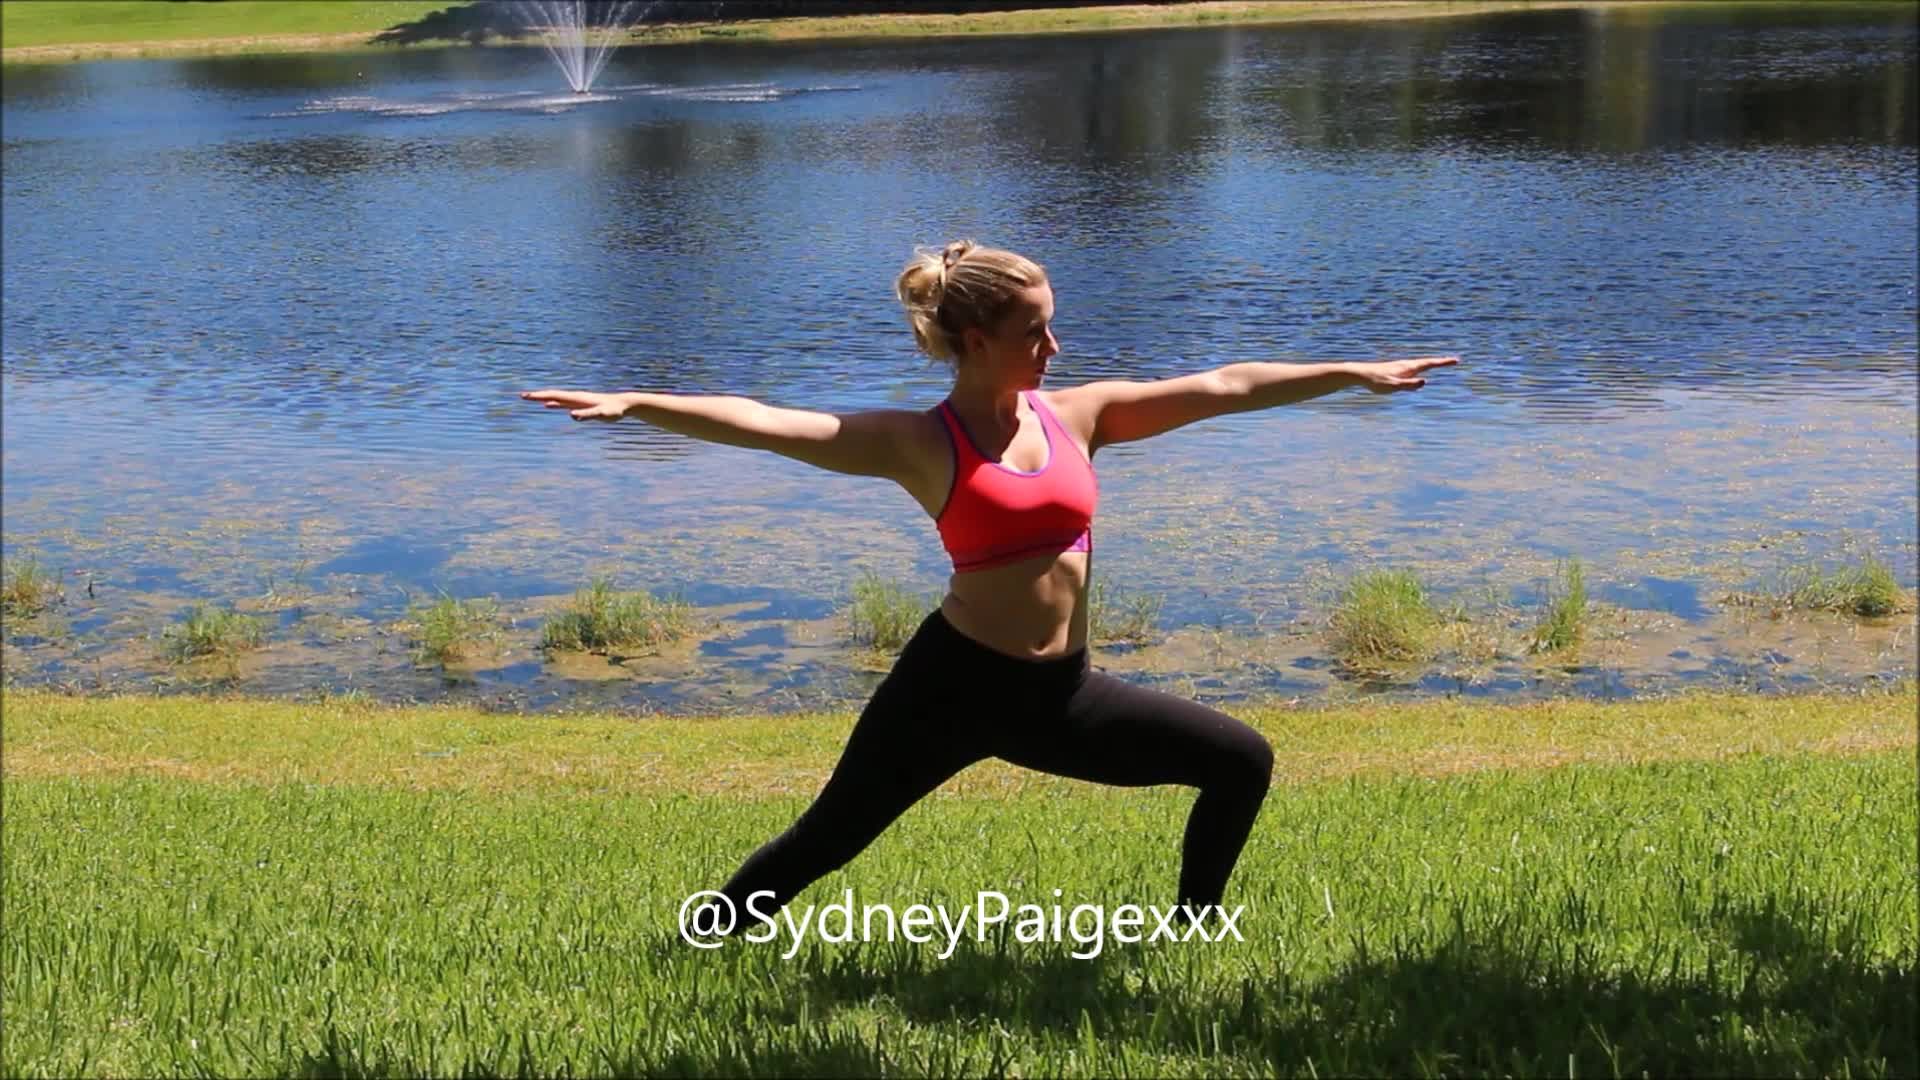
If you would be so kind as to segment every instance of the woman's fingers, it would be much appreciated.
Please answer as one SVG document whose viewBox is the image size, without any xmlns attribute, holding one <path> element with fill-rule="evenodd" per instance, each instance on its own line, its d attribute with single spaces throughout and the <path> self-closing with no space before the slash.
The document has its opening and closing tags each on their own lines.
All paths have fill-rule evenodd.
<svg viewBox="0 0 1920 1080">
<path fill-rule="evenodd" d="M 539 402 L 548 408 L 566 408 L 570 409 L 590 407 L 598 403 L 599 396 L 575 391 L 542 390 L 522 392 L 520 396 L 524 399 Z"/>
</svg>

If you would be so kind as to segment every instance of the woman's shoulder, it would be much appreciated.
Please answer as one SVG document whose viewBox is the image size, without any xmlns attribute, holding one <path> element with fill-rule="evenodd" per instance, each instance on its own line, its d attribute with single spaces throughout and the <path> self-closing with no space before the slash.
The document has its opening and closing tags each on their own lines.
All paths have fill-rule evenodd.
<svg viewBox="0 0 1920 1080">
<path fill-rule="evenodd" d="M 1086 384 L 1079 386 L 1050 390 L 1037 390 L 1030 392 L 1079 443 L 1083 449 L 1089 445 L 1098 414 L 1100 398 L 1097 384 Z"/>
</svg>

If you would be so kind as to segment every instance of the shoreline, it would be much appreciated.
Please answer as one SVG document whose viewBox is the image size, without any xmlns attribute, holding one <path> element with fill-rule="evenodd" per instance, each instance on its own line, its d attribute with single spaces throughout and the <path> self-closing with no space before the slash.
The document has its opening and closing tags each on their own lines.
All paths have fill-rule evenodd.
<svg viewBox="0 0 1920 1080">
<path fill-rule="evenodd" d="M 778 43 L 808 41 L 1013 36 L 1134 30 L 1268 26 L 1294 23 L 1417 19 L 1560 9 L 1695 8 L 1708 0 L 1267 0 L 1204 0 L 1185 4 L 1131 4 L 1069 9 L 1032 9 L 959 14 L 914 14 L 803 16 L 730 22 L 685 22 L 629 30 L 617 47 L 708 43 Z M 320 34 L 241 35 L 115 42 L 74 42 L 0 48 L 0 64 L 41 64 L 104 60 L 347 52 L 379 52 L 475 45 L 466 39 L 403 45 L 376 42 L 368 32 Z M 488 37 L 480 47 L 531 46 L 535 39 Z M 1802 0 L 1742 0 L 1754 6 L 1805 6 Z"/>
</svg>

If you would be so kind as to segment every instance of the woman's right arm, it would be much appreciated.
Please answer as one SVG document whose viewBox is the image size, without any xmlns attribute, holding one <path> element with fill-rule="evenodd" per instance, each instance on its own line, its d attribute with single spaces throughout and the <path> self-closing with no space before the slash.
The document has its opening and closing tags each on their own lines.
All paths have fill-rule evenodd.
<svg viewBox="0 0 1920 1080">
<path fill-rule="evenodd" d="M 684 395 L 637 392 L 607 394 L 580 391 L 542 390 L 521 393 L 524 399 L 543 402 L 548 408 L 568 408 L 575 419 L 616 420 L 630 416 L 662 428 L 707 441 L 770 451 L 836 472 L 902 479 L 911 467 L 909 445 L 918 415 L 898 409 L 838 414 L 775 407 L 742 396 Z"/>
</svg>

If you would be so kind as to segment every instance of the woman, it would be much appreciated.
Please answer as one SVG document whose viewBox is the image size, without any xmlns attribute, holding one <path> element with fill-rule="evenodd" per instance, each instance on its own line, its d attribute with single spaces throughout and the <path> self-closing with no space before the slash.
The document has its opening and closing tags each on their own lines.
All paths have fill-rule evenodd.
<svg viewBox="0 0 1920 1080">
<path fill-rule="evenodd" d="M 1087 645 L 1091 526 L 1098 494 L 1091 459 L 1103 446 L 1147 438 L 1211 416 L 1293 403 L 1357 385 L 1382 393 L 1419 388 L 1423 370 L 1457 362 L 1451 356 L 1376 363 L 1241 363 L 1157 382 L 1105 381 L 1044 393 L 1038 389 L 1059 346 L 1050 329 L 1055 304 L 1043 267 L 1017 254 L 962 241 L 914 258 L 895 284 L 920 349 L 955 371 L 951 395 L 931 411 L 879 410 L 837 415 L 781 408 L 738 397 L 541 390 L 521 395 L 582 420 L 635 418 L 697 438 L 772 451 L 834 471 L 885 477 L 901 485 L 933 519 L 955 569 L 941 605 L 924 620 L 862 712 L 830 780 L 793 826 L 752 854 L 724 888 L 738 926 L 756 892 L 755 911 L 772 914 L 809 883 L 849 862 L 909 807 L 968 765 L 992 756 L 1048 773 L 1114 785 L 1186 784 L 1199 790 L 1186 827 L 1178 899 L 1190 916 L 1217 905 L 1269 787 L 1273 751 L 1257 731 L 1219 711 L 1091 670 Z"/>
</svg>

